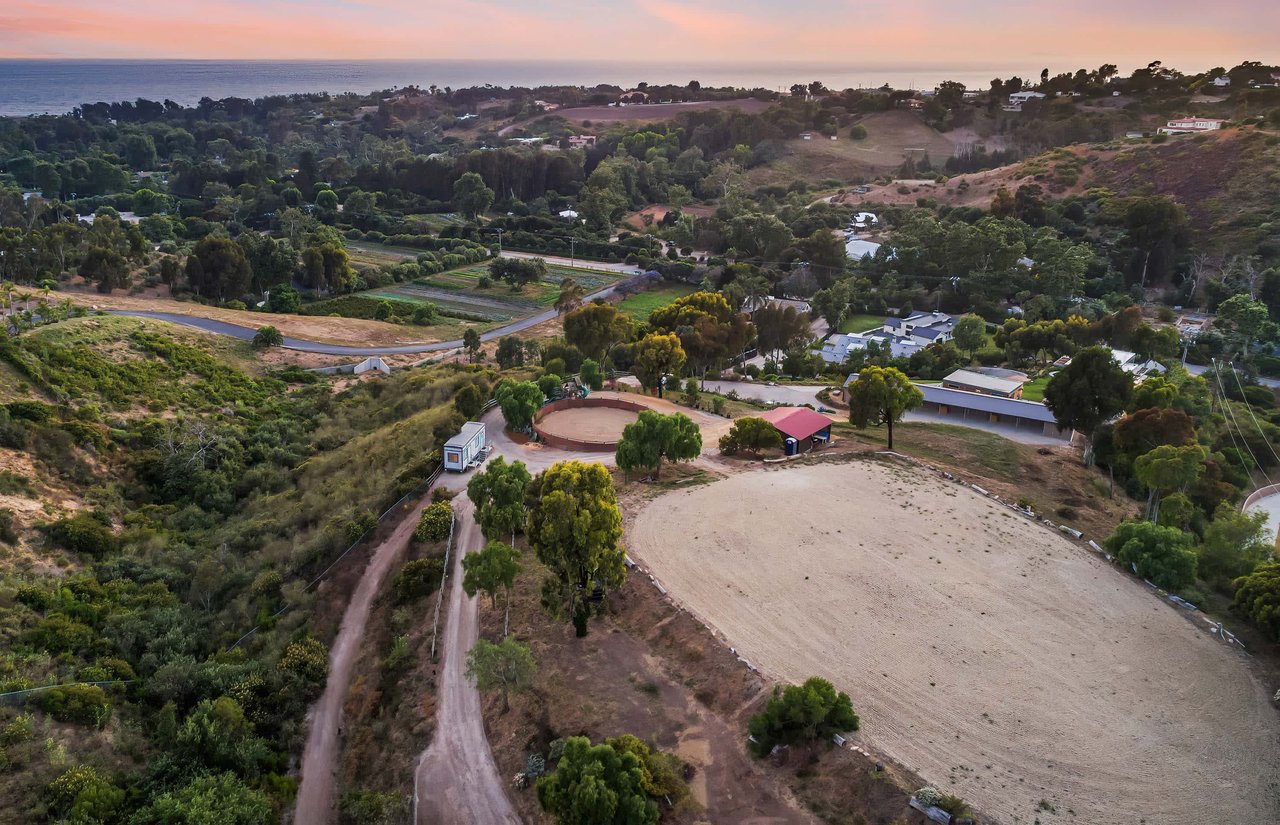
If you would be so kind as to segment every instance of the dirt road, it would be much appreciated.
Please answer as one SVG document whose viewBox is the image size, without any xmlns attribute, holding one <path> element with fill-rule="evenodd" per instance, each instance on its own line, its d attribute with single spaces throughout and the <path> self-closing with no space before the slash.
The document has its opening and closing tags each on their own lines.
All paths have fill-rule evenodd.
<svg viewBox="0 0 1280 825">
<path fill-rule="evenodd" d="M 451 567 L 447 608 L 442 635 L 443 646 L 435 737 L 421 758 L 415 774 L 416 821 L 424 824 L 483 823 L 519 825 L 520 821 L 505 793 L 506 784 L 498 773 L 485 732 L 478 692 L 465 676 L 465 656 L 479 636 L 478 599 L 466 597 L 461 585 L 462 574 L 461 559 L 469 552 L 481 550 L 484 540 L 473 516 L 473 505 L 464 494 L 454 499 L 456 539 Z"/>
<path fill-rule="evenodd" d="M 407 506 L 394 532 L 374 548 L 367 568 L 351 597 L 337 636 L 330 650 L 328 675 L 324 691 L 309 713 L 307 738 L 301 764 L 301 778 L 296 801 L 294 821 L 300 825 L 319 825 L 336 821 L 334 787 L 343 707 L 351 680 L 352 666 L 363 640 L 371 606 L 389 569 L 408 543 L 420 514 L 429 500 L 424 496 L 420 501 Z"/>
</svg>

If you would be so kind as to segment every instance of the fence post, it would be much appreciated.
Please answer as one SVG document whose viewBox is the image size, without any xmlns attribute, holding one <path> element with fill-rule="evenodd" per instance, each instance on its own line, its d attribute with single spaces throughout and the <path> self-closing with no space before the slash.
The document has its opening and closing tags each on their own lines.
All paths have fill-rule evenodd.
<svg viewBox="0 0 1280 825">
<path fill-rule="evenodd" d="M 436 662 L 436 651 L 438 630 L 441 608 L 450 568 L 450 559 L 451 551 L 454 540 L 454 533 L 456 522 L 456 517 L 451 517 L 450 533 L 447 543 L 441 584 L 439 589 L 433 627 L 431 650 L 431 660 Z"/>
</svg>

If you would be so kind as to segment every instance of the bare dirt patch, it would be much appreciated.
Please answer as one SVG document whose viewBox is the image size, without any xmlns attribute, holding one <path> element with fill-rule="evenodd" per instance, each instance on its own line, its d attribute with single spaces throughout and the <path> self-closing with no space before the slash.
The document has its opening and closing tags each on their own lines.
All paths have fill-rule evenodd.
<svg viewBox="0 0 1280 825">
<path fill-rule="evenodd" d="M 628 548 L 692 611 L 704 617 L 765 674 L 792 681 L 823 674 L 853 696 L 869 741 L 943 789 L 960 795 L 1000 822 L 1181 823 L 1191 821 L 1256 822 L 1277 820 L 1277 718 L 1268 690 L 1239 655 L 1200 631 L 1134 581 L 1066 540 L 978 495 L 913 468 L 870 460 L 739 474 L 713 484 L 662 496 L 640 513 L 629 532 Z"/>
<path fill-rule="evenodd" d="M 580 440 L 598 442 L 615 442 L 621 439 L 623 430 L 629 424 L 635 421 L 638 415 L 635 411 L 598 407 L 588 407 L 556 411 L 549 414 L 539 422 L 539 426 L 545 431 L 553 435 Z"/>
</svg>

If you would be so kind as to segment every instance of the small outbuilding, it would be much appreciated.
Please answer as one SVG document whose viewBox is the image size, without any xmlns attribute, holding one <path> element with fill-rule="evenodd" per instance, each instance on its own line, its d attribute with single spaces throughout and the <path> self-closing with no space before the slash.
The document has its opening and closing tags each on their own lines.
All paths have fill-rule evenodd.
<svg viewBox="0 0 1280 825">
<path fill-rule="evenodd" d="M 452 437 L 443 445 L 443 454 L 444 468 L 449 471 L 462 472 L 473 466 L 477 466 L 482 459 L 486 445 L 486 428 L 484 423 L 471 421 L 464 424 L 459 434 Z"/>
<path fill-rule="evenodd" d="M 760 414 L 759 417 L 767 421 L 775 427 L 783 437 L 786 455 L 792 455 L 806 452 L 830 444 L 832 420 L 806 407 L 780 407 Z"/>
<path fill-rule="evenodd" d="M 942 379 L 942 387 L 947 388 L 1006 398 L 1021 399 L 1023 388 L 1022 381 L 961 369 L 951 373 Z"/>
</svg>

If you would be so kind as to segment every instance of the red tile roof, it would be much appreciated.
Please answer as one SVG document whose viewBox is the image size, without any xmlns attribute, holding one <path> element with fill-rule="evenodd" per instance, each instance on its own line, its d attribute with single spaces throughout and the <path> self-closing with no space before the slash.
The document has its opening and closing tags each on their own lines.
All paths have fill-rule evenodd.
<svg viewBox="0 0 1280 825">
<path fill-rule="evenodd" d="M 808 438 L 832 425 L 832 420 L 808 408 L 802 407 L 780 407 L 763 413 L 758 416 L 771 423 L 777 429 L 786 435 L 799 440 Z"/>
</svg>

